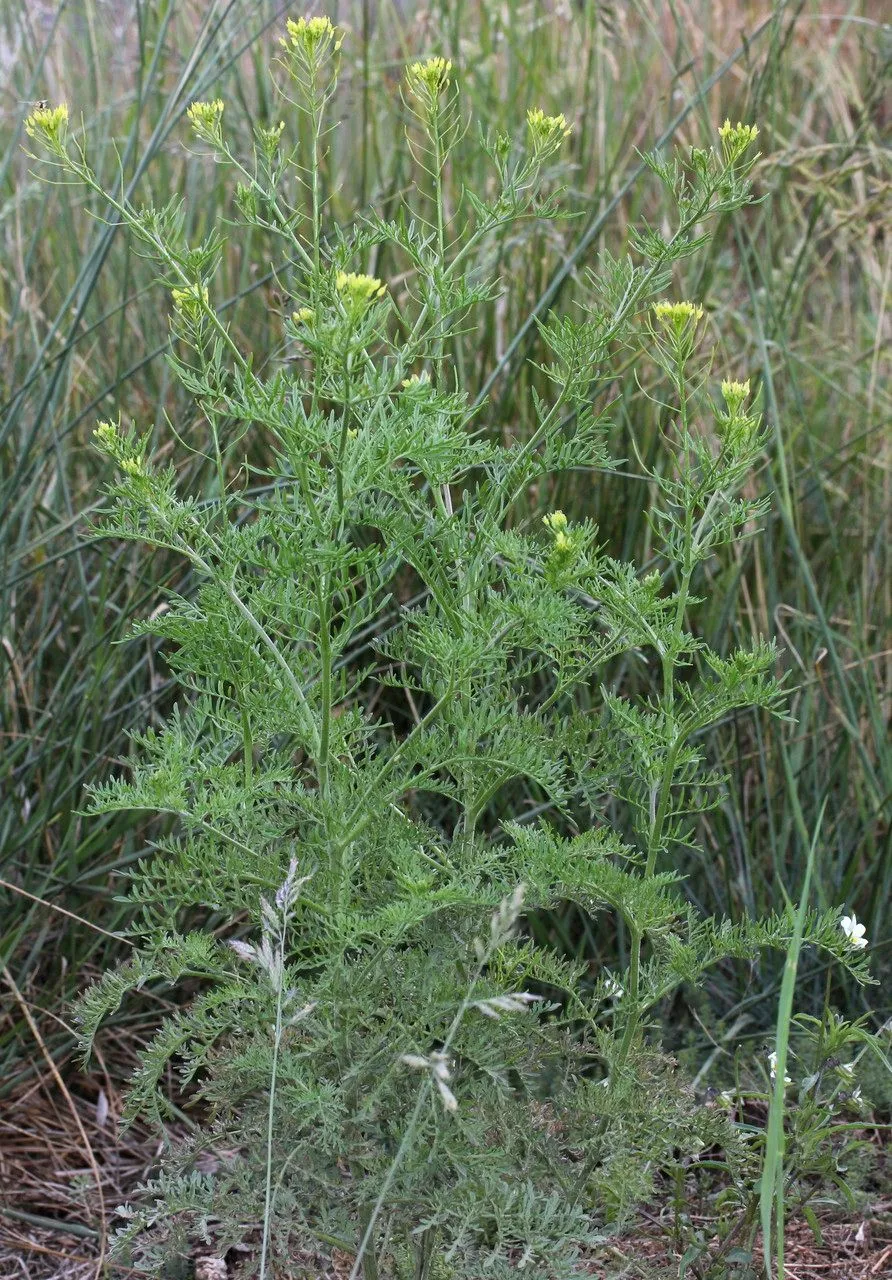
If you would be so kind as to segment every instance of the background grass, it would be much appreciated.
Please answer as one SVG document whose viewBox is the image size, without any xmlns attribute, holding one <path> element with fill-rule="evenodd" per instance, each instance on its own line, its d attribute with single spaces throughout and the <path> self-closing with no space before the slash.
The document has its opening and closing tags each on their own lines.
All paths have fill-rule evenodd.
<svg viewBox="0 0 892 1280">
<path fill-rule="evenodd" d="M 622 252 L 629 222 L 646 218 L 659 226 L 665 212 L 657 183 L 640 173 L 639 148 L 703 143 L 726 115 L 760 123 L 759 205 L 726 222 L 709 253 L 684 265 L 677 294 L 704 300 L 721 376 L 749 377 L 761 389 L 772 442 L 753 485 L 774 497 L 762 537 L 730 551 L 697 586 L 696 628 L 720 651 L 758 634 L 778 638 L 790 688 L 790 722 L 738 717 L 709 748 L 731 782 L 684 867 L 690 892 L 707 912 L 759 914 L 798 894 L 819 813 L 824 812 L 812 883 L 818 905 L 844 903 L 866 922 L 878 970 L 890 971 L 892 628 L 889 325 L 891 254 L 888 130 L 892 36 L 879 3 L 763 4 L 716 0 L 550 3 L 444 0 L 429 7 L 368 1 L 326 10 L 349 29 L 326 176 L 328 224 L 343 223 L 369 205 L 388 213 L 411 177 L 397 88 L 407 58 L 442 52 L 459 68 L 463 109 L 472 122 L 453 170 L 484 182 L 477 126 L 520 134 L 528 104 L 565 112 L 575 125 L 561 173 L 572 219 L 505 237 L 492 250 L 505 295 L 451 353 L 466 389 L 487 400 L 481 419 L 492 432 L 523 435 L 532 421 L 530 357 L 539 358 L 535 320 L 549 306 L 572 307 L 578 280 L 600 251 Z M 115 960 L 127 947 L 107 935 L 126 930 L 121 876 L 158 833 L 142 816 L 81 819 L 82 789 L 127 755 L 127 730 L 161 718 L 171 696 L 163 660 L 145 639 L 125 640 L 129 621 L 159 606 L 165 585 L 189 592 L 178 565 L 135 548 L 93 543 L 85 522 L 101 501 L 104 465 L 88 443 L 96 419 L 118 414 L 155 426 L 160 450 L 174 443 L 166 417 L 195 449 L 182 478 L 192 492 L 215 492 L 192 407 L 168 376 L 166 299 L 126 233 L 105 221 L 102 207 L 78 188 L 45 185 L 21 151 L 22 121 L 35 100 L 67 101 L 101 177 L 147 203 L 180 192 L 190 239 L 232 211 L 229 176 L 192 148 L 182 116 L 191 99 L 221 95 L 228 128 L 248 151 L 253 121 L 292 114 L 272 91 L 266 69 L 289 6 L 253 0 L 46 3 L 8 0 L 0 11 L 0 561 L 0 964 L 33 1006 L 49 1052 L 60 1064 L 73 1053 L 64 1005 L 90 972 Z M 576 471 L 529 499 L 531 518 L 547 505 L 595 518 L 611 551 L 647 561 L 649 491 L 633 458 L 659 459 L 659 426 L 646 389 L 619 373 L 611 389 L 612 451 L 631 460 L 618 477 Z M 281 350 L 283 300 L 275 288 L 276 247 L 239 234 L 228 247 L 215 295 L 243 347 L 268 360 Z M 673 1012 L 679 1041 L 727 1046 L 771 1028 L 782 971 L 782 956 L 756 973 L 722 969 L 701 1002 Z M 20 1005 L 8 992 L 0 1030 L 0 1100 L 26 1087 L 42 1064 Z M 804 954 L 796 1003 L 821 1005 L 826 995 L 856 1015 L 884 997 L 842 988 Z M 623 938 L 574 914 L 552 923 L 563 944 L 615 964 Z M 528 811 L 541 797 L 516 792 L 499 803 Z M 384 252 L 364 267 L 386 278 L 396 268 Z M 652 674 L 643 666 L 623 678 L 645 687 Z M 124 1012 L 118 1038 L 140 1033 Z M 462 190 L 453 180 L 448 206 L 459 209 Z"/>
</svg>

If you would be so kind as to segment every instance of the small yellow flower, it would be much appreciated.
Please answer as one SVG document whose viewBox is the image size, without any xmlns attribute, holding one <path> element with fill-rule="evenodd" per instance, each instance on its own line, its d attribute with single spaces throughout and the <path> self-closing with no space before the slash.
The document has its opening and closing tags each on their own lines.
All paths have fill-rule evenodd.
<svg viewBox="0 0 892 1280">
<path fill-rule="evenodd" d="M 174 288 L 171 295 L 175 310 L 185 318 L 194 322 L 201 318 L 209 306 L 209 292 L 207 286 L 193 283 L 183 288 Z"/>
<path fill-rule="evenodd" d="M 721 383 L 721 392 L 725 407 L 725 411 L 718 410 L 716 416 L 717 432 L 724 448 L 732 455 L 740 455 L 751 447 L 758 433 L 761 419 L 759 415 L 750 412 L 745 406 L 751 391 L 749 380 L 744 382 L 726 380 Z"/>
<path fill-rule="evenodd" d="M 292 313 L 292 321 L 297 325 L 303 325 L 309 327 L 312 323 L 314 319 L 314 310 L 308 307 L 303 307 Z"/>
<path fill-rule="evenodd" d="M 41 141 L 54 150 L 59 150 L 64 145 L 69 119 L 69 109 L 64 103 L 54 107 L 38 107 L 28 115 L 23 125 L 28 136 L 36 141 Z"/>
<path fill-rule="evenodd" d="M 549 576 L 559 577 L 572 568 L 578 557 L 582 544 L 579 533 L 570 533 L 568 519 L 563 511 L 557 509 L 543 517 L 543 523 L 552 535 L 551 547 L 546 562 L 546 571 Z"/>
<path fill-rule="evenodd" d="M 559 536 L 568 527 L 568 519 L 562 510 L 557 510 L 543 517 L 543 522 L 550 531 Z"/>
<path fill-rule="evenodd" d="M 732 125 L 730 119 L 726 119 L 723 125 L 718 128 L 726 163 L 731 164 L 735 163 L 755 140 L 759 133 L 758 126 L 740 123 Z"/>
<path fill-rule="evenodd" d="M 424 61 L 417 61 L 408 67 L 406 73 L 406 82 L 411 92 L 428 106 L 436 105 L 437 100 L 449 87 L 453 62 L 441 57 L 432 57 Z"/>
<path fill-rule="evenodd" d="M 696 325 L 703 316 L 704 312 L 702 307 L 689 301 L 661 302 L 653 304 L 653 312 L 659 324 L 668 331 L 679 333 L 686 327 Z"/>
<path fill-rule="evenodd" d="M 94 430 L 93 435 L 100 447 L 107 452 L 111 452 L 118 446 L 119 438 L 118 431 L 116 425 L 109 421 L 103 421 L 98 423 Z"/>
<path fill-rule="evenodd" d="M 750 392 L 750 384 L 748 380 L 744 382 L 726 380 L 721 383 L 721 389 L 722 395 L 726 402 L 731 401 L 741 402 L 749 396 Z"/>
<path fill-rule="evenodd" d="M 744 382 L 726 380 L 721 383 L 721 393 L 731 420 L 737 418 L 743 405 L 750 395 L 750 384 L 748 380 Z"/>
<path fill-rule="evenodd" d="M 279 147 L 286 123 L 282 120 L 275 125 L 265 126 L 261 125 L 257 126 L 256 135 L 262 149 L 268 160 L 272 161 Z"/>
<path fill-rule="evenodd" d="M 376 300 L 384 296 L 387 291 L 386 286 L 378 279 L 369 275 L 339 271 L 336 276 L 335 284 L 345 303 L 351 309 L 362 309 Z"/>
<path fill-rule="evenodd" d="M 286 37 L 281 38 L 280 42 L 286 49 L 302 54 L 311 61 L 319 58 L 331 50 L 335 52 L 340 50 L 343 39 L 343 35 L 327 16 L 286 20 Z"/>
<path fill-rule="evenodd" d="M 533 153 L 540 156 L 543 152 L 553 153 L 571 133 L 572 129 L 563 114 L 548 116 L 543 110 L 536 108 L 527 111 L 527 122 Z"/>
<path fill-rule="evenodd" d="M 148 476 L 149 472 L 144 457 L 144 449 L 132 431 L 128 434 L 123 434 L 120 429 L 120 425 L 109 421 L 100 421 L 94 429 L 93 437 L 100 450 L 113 460 L 119 469 L 127 476 L 132 478 Z"/>
<path fill-rule="evenodd" d="M 187 116 L 199 138 L 212 142 L 220 138 L 222 117 L 225 103 L 218 98 L 212 101 L 196 101 L 190 104 L 187 110 Z"/>
</svg>

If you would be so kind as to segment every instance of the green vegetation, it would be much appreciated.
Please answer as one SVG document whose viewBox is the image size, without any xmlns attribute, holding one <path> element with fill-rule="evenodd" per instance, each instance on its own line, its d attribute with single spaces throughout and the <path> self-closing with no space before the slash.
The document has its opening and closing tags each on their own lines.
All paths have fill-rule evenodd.
<svg viewBox="0 0 892 1280">
<path fill-rule="evenodd" d="M 888 1107 L 888 1084 L 847 1061 L 874 1048 L 884 1012 L 863 982 L 862 920 L 875 974 L 888 973 L 890 616 L 888 391 L 882 375 L 890 264 L 880 135 L 888 35 L 867 18 L 813 31 L 817 14 L 783 5 L 757 28 L 699 32 L 661 6 L 544 15 L 538 6 L 445 6 L 432 32 L 388 9 L 365 11 L 339 51 L 325 26 L 293 27 L 284 50 L 272 5 L 215 6 L 177 66 L 185 9 L 150 5 L 115 84 L 94 6 L 64 8 L 41 50 L 24 8 L 4 16 L 22 108 L 4 154 L 0 332 L 7 350 L 0 429 L 3 571 L 2 960 L 10 985 L 57 1011 L 105 972 L 81 1012 L 143 1045 L 160 1019 L 128 986 L 178 998 L 165 983 L 187 974 L 195 1002 L 171 1015 L 143 1058 L 132 1107 L 180 1106 L 198 1076 L 224 1139 L 253 1134 L 246 1160 L 213 1187 L 190 1174 L 198 1136 L 164 1172 L 166 1200 L 198 1215 L 236 1193 L 251 1209 L 264 1269 L 285 1248 L 367 1243 L 356 1268 L 426 1277 L 444 1253 L 455 1277 L 516 1265 L 515 1247 L 572 1269 L 572 1247 L 619 1220 L 691 1151 L 718 1145 L 726 1155 L 718 1254 L 678 1219 L 676 1241 L 696 1273 L 724 1265 L 759 1218 L 758 1168 L 767 1142 L 762 1210 L 800 1207 L 836 1169 L 850 1127 L 836 1118 L 847 1085 L 866 1088 L 852 1109 Z M 1 1098 L 27 1087 L 36 1063 L 18 1002 L 0 1031 Z M 730 1091 L 722 1114 L 697 1109 L 654 1045 L 652 1023 L 688 1073 Z M 55 82 L 64 23 L 83 24 L 65 91 L 72 118 L 32 105 Z M 499 1106 L 500 1138 L 468 1204 L 445 1169 L 465 1169 Z M 49 189 L 19 151 L 42 140 L 63 164 Z M 764 1096 L 771 1043 L 777 1077 L 770 1123 L 754 1125 L 744 1100 Z M 308 1124 L 320 1133 L 317 1166 L 286 1167 Z M 565 1144 L 513 1114 L 537 1104 L 556 1116 Z M 276 54 L 292 77 L 291 104 L 272 94 L 265 67 Z M 61 1064 L 74 1052 L 66 1026 L 48 1021 L 44 1044 Z M 715 129 L 722 119 L 759 120 L 758 162 L 748 134 Z M 798 1086 L 783 1164 L 784 1070 Z M 116 513 L 96 527 L 111 457 Z M 172 1054 L 185 1064 L 175 1091 L 156 1090 Z M 417 1157 L 420 1142 L 445 1152 L 437 1179 Z M 500 1201 L 506 1168 L 517 1170 L 517 1199 Z M 342 1159 L 352 1175 L 334 1198 L 329 1179 Z M 339 1081 L 349 1061 L 356 1133 Z M 651 309 L 653 297 L 696 299 L 698 306 Z M 565 1149 L 582 1154 L 569 1187 Z"/>
</svg>

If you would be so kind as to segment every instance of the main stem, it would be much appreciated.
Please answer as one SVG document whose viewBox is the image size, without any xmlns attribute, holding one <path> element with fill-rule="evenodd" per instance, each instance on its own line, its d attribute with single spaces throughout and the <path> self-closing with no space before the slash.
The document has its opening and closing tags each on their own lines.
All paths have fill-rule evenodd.
<svg viewBox="0 0 892 1280">
<path fill-rule="evenodd" d="M 313 264 L 317 282 L 321 263 L 321 211 L 319 158 L 319 140 L 321 132 L 323 103 L 319 103 L 314 97 L 312 107 L 312 156 L 311 163 L 312 185 L 312 204 Z"/>
<path fill-rule="evenodd" d="M 663 685 L 662 707 L 666 728 L 672 734 L 659 783 L 650 789 L 649 820 L 644 876 L 647 880 L 654 875 L 662 841 L 678 754 L 684 740 L 674 721 L 674 683 L 675 665 L 674 656 L 664 650 L 661 654 Z M 643 933 L 632 927 L 628 995 L 629 1014 L 620 1045 L 616 1066 L 619 1070 L 624 1066 L 641 1021 L 640 994 L 641 956 Z M 692 509 L 689 500 L 685 509 L 681 573 L 674 620 L 674 631 L 677 636 L 683 627 L 693 570 L 694 544 Z M 680 399 L 681 430 L 683 442 L 688 440 L 688 407 L 683 368 L 678 368 L 676 388 Z M 684 473 L 690 490 L 690 476 L 687 468 Z"/>
<path fill-rule="evenodd" d="M 332 680 L 331 623 L 331 606 L 329 580 L 329 575 L 325 573 L 320 576 L 318 591 L 319 615 L 320 680 L 321 698 L 321 718 L 319 742 L 318 777 L 319 789 L 323 799 L 327 799 L 329 787 L 330 732 L 332 705 Z"/>
</svg>

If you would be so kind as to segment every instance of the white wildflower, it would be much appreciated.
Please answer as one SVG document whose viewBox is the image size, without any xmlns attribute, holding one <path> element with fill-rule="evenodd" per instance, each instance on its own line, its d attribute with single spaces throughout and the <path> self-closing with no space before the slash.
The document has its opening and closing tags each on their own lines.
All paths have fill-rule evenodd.
<svg viewBox="0 0 892 1280">
<path fill-rule="evenodd" d="M 859 950 L 867 947 L 868 943 L 866 936 L 866 926 L 858 921 L 854 913 L 850 916 L 843 916 L 840 921 L 840 926 L 849 941 L 851 946 Z"/>
<path fill-rule="evenodd" d="M 778 1056 L 776 1052 L 772 1051 L 769 1055 L 768 1059 L 770 1071 L 770 1076 L 772 1081 L 776 1079 L 777 1073 L 777 1066 Z M 784 1077 L 784 1086 L 792 1084 L 791 1077 L 785 1074 Z"/>
</svg>

